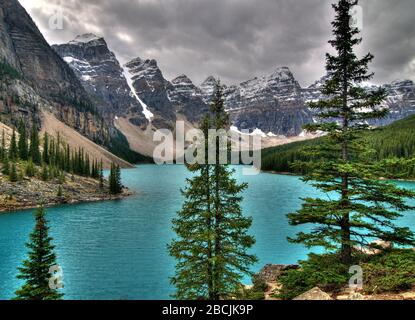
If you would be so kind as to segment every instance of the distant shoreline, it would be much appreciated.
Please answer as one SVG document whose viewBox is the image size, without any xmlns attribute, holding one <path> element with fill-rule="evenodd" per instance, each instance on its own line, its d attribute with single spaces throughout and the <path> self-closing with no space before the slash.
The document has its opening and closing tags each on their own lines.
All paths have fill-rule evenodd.
<svg viewBox="0 0 415 320">
<path fill-rule="evenodd" d="M 73 199 L 68 201 L 58 202 L 54 202 L 46 203 L 42 205 L 38 204 L 27 205 L 11 208 L 0 206 L 0 215 L 5 214 L 22 212 L 23 211 L 36 209 L 42 206 L 45 208 L 51 208 L 58 207 L 62 205 L 74 205 L 79 204 L 96 203 L 100 202 L 113 201 L 122 200 L 134 195 L 136 193 L 130 192 L 127 188 L 121 195 L 109 195 L 104 197 L 100 197 L 92 198 L 88 200 L 84 199 Z"/>
<path fill-rule="evenodd" d="M 262 170 L 261 168 L 261 172 L 264 173 L 279 175 L 301 177 L 301 175 L 293 173 L 287 172 L 280 172 L 272 170 Z M 389 179 L 382 177 L 380 177 L 379 180 L 385 181 L 389 181 L 406 182 L 411 182 L 415 183 L 415 178 L 411 179 L 396 179 L 398 178 L 393 179 Z"/>
</svg>

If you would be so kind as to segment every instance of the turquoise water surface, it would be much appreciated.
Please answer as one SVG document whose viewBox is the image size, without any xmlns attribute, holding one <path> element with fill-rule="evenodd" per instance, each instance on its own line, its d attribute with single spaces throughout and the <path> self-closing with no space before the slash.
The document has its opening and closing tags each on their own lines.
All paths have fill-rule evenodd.
<svg viewBox="0 0 415 320">
<path fill-rule="evenodd" d="M 135 195 L 125 200 L 56 207 L 47 210 L 59 264 L 63 268 L 65 286 L 63 290 L 66 299 L 168 299 L 175 289 L 170 284 L 169 279 L 174 273 L 174 260 L 168 255 L 166 247 L 174 235 L 171 229 L 171 220 L 180 208 L 183 200 L 179 190 L 185 186 L 185 179 L 189 174 L 184 166 L 164 166 L 145 165 L 132 169 L 123 171 L 123 183 L 135 191 Z M 245 192 L 243 204 L 244 213 L 253 217 L 254 221 L 251 231 L 258 241 L 252 251 L 258 256 L 259 262 L 252 270 L 257 271 L 267 263 L 284 264 L 294 263 L 306 257 L 308 251 L 300 245 L 289 244 L 286 238 L 305 228 L 288 226 L 286 214 L 299 209 L 301 204 L 300 197 L 316 195 L 316 191 L 310 186 L 303 183 L 296 177 L 262 173 L 257 176 L 243 176 L 239 166 L 236 173 L 237 181 L 249 183 L 249 189 Z M 0 299 L 10 299 L 21 283 L 16 279 L 17 268 L 26 256 L 25 243 L 34 225 L 32 210 L 23 212 L 0 215 Z M 415 214 L 408 213 L 398 224 L 415 227 Z M 415 183 L 402 183 L 403 187 L 415 189 Z"/>
</svg>

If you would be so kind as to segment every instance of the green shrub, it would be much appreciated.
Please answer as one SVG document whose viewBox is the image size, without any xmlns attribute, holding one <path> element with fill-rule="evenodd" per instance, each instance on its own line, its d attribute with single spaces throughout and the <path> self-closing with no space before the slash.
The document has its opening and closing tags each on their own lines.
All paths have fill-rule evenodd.
<svg viewBox="0 0 415 320">
<path fill-rule="evenodd" d="M 369 294 L 373 293 L 394 292 L 400 292 L 411 289 L 415 284 L 415 251 L 411 250 L 393 250 L 372 257 L 368 262 L 363 264 L 362 266 L 364 274 L 364 291 Z"/>
<path fill-rule="evenodd" d="M 19 72 L 15 69 L 9 64 L 5 61 L 4 60 L 0 61 L 0 79 L 2 80 L 6 78 L 14 79 L 18 79 L 20 76 Z"/>
<path fill-rule="evenodd" d="M 334 254 L 328 254 L 322 255 L 310 254 L 308 260 L 300 262 L 300 269 L 294 270 L 289 270 L 283 273 L 279 280 L 283 286 L 280 293 L 277 297 L 283 299 L 290 300 L 307 291 L 315 287 L 319 287 L 324 291 L 329 291 L 331 292 L 340 290 L 343 286 L 347 284 L 350 277 L 348 267 L 340 263 L 338 255 Z"/>
</svg>

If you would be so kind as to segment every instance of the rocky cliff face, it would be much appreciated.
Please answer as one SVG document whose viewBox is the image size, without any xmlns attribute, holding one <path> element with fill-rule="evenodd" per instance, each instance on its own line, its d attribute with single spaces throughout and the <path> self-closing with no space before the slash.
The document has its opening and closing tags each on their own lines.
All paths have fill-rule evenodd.
<svg viewBox="0 0 415 320">
<path fill-rule="evenodd" d="M 92 34 L 86 34 L 77 37 L 72 41 L 66 44 L 56 45 L 52 46 L 53 48 L 71 68 L 80 80 L 83 86 L 91 98 L 98 107 L 100 112 L 110 120 L 117 116 L 123 116 L 127 117 L 131 114 L 134 114 L 135 123 L 140 126 L 145 126 L 147 123 L 146 119 L 142 113 L 143 109 L 139 102 L 135 97 L 128 83 L 124 70 L 115 56 L 109 49 L 104 39 Z"/>
<path fill-rule="evenodd" d="M 381 125 L 385 125 L 393 122 L 407 117 L 415 113 L 415 85 L 413 81 L 407 80 L 399 80 L 383 86 L 388 91 L 388 96 L 385 102 L 385 104 L 389 107 L 390 111 L 389 115 L 384 119 L 379 120 L 376 124 Z"/>
<path fill-rule="evenodd" d="M 203 99 L 202 90 L 195 86 L 189 78 L 185 75 L 181 75 L 171 81 L 171 85 L 168 91 L 168 97 L 175 107 L 176 112 L 183 114 L 189 122 L 195 123 L 199 121 L 202 115 L 206 114 L 209 110 L 208 106 Z"/>
<path fill-rule="evenodd" d="M 214 77 L 210 76 L 198 87 L 184 74 L 170 81 L 165 79 L 155 60 L 136 58 L 129 62 L 123 69 L 112 52 L 108 48 L 104 39 L 91 35 L 83 35 L 67 44 L 53 47 L 64 58 L 75 72 L 85 88 L 91 96 L 97 96 L 104 110 L 119 116 L 128 116 L 130 122 L 140 127 L 145 127 L 150 120 L 153 127 L 173 129 L 178 115 L 183 114 L 189 122 L 196 123 L 208 111 L 217 81 Z M 308 88 L 301 87 L 288 67 L 281 67 L 268 75 L 251 79 L 238 85 L 224 86 L 225 106 L 231 117 L 232 124 L 240 130 L 244 129 L 261 133 L 265 135 L 294 137 L 303 133 L 303 125 L 313 122 L 315 114 L 307 107 L 307 102 L 323 99 L 321 89 L 326 79 L 324 77 Z M 384 119 L 373 121 L 372 125 L 385 125 L 415 113 L 415 89 L 412 81 L 397 81 L 385 86 L 389 94 L 386 104 L 391 110 L 390 115 Z M 374 89 L 368 86 L 368 90 Z"/>
<path fill-rule="evenodd" d="M 2 18 L 0 23 L 1 27 L 2 50 L 2 58 L 22 72 L 25 79 L 31 86 L 36 88 L 43 97 L 52 98 L 64 97 L 77 100 L 87 99 L 87 95 L 80 84 L 77 78 L 68 66 L 50 47 L 30 17 L 22 6 L 15 0 L 2 0 L 0 3 L 1 9 L 0 17 Z"/>
<path fill-rule="evenodd" d="M 302 89 L 291 72 L 287 67 L 277 69 L 270 75 L 252 79 L 235 86 L 225 87 L 224 93 L 225 97 L 225 107 L 231 115 L 231 119 L 234 126 L 241 130 L 243 129 L 253 131 L 258 129 L 265 133 L 271 133 L 277 135 L 294 136 L 301 133 L 303 125 L 312 121 L 312 115 L 306 106 L 302 97 Z M 216 80 L 212 77 L 209 77 L 201 86 L 205 102 L 208 103 L 211 99 L 216 84 Z"/>
<path fill-rule="evenodd" d="M 125 65 L 131 77 L 131 82 L 136 94 L 151 111 L 152 115 L 152 124 L 157 128 L 162 128 L 173 129 L 176 118 L 175 113 L 175 109 L 168 95 L 168 91 L 172 89 L 171 83 L 165 79 L 155 60 L 143 60 L 137 57 Z"/>
<path fill-rule="evenodd" d="M 39 109 L 46 108 L 55 113 L 58 118 L 85 135 L 101 143 L 108 137 L 108 130 L 101 122 L 89 97 L 77 77 L 71 69 L 47 43 L 31 18 L 17 0 L 0 0 L 0 60 L 17 71 L 19 76 L 2 83 L 1 96 L 2 103 L 5 107 L 5 120 L 12 124 L 23 116 L 29 123 L 32 118 L 39 119 Z"/>
</svg>

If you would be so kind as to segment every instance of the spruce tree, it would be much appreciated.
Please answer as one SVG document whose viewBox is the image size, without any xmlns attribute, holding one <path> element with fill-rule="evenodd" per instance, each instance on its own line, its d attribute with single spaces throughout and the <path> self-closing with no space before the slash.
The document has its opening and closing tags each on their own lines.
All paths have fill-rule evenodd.
<svg viewBox="0 0 415 320">
<path fill-rule="evenodd" d="M 310 232 L 302 232 L 289 240 L 296 243 L 302 243 L 309 247 L 322 246 L 331 251 L 339 251 L 340 262 L 348 265 L 352 263 L 353 247 L 366 245 L 371 239 L 375 238 L 401 245 L 414 245 L 414 237 L 408 228 L 397 227 L 392 221 L 401 216 L 400 212 L 407 210 L 406 198 L 414 197 L 414 193 L 398 188 L 393 184 L 378 180 L 380 171 L 378 165 L 369 161 L 371 150 L 357 138 L 364 132 L 370 130 L 367 120 L 384 117 L 388 110 L 380 106 L 386 95 L 384 90 L 366 91 L 360 83 L 372 79 L 373 73 L 368 72 L 368 64 L 375 58 L 369 53 L 359 60 L 353 49 L 362 42 L 358 36 L 359 30 L 351 25 L 351 9 L 358 4 L 358 0 L 339 0 L 333 7 L 336 14 L 333 26 L 334 40 L 328 41 L 336 51 L 336 55 L 326 54 L 328 78 L 321 92 L 328 98 L 315 103 L 311 103 L 310 107 L 318 111 L 319 122 L 306 126 L 307 131 L 326 131 L 328 135 L 324 142 L 305 151 L 320 161 L 303 163 L 299 162 L 295 166 L 308 169 L 303 181 L 310 182 L 329 197 L 321 198 L 306 198 L 300 211 L 288 215 L 291 225 L 313 224 L 315 228 Z"/>
<path fill-rule="evenodd" d="M 26 176 L 29 177 L 34 177 L 36 174 L 36 170 L 33 162 L 31 158 L 29 158 L 29 159 L 26 166 Z"/>
<path fill-rule="evenodd" d="M 21 118 L 18 130 L 19 135 L 18 148 L 19 156 L 21 160 L 26 161 L 28 160 L 28 147 L 27 138 L 26 127 L 22 119 Z"/>
<path fill-rule="evenodd" d="M 50 176 L 49 170 L 47 165 L 44 162 L 42 165 L 41 175 L 41 179 L 44 181 L 48 181 Z"/>
<path fill-rule="evenodd" d="M 12 136 L 9 149 L 9 158 L 11 161 L 15 161 L 17 160 L 19 155 L 18 150 L 16 139 L 16 134 L 14 128 L 13 131 Z"/>
<path fill-rule="evenodd" d="M 2 173 L 5 175 L 9 175 L 10 171 L 10 163 L 8 157 L 8 156 L 6 153 L 3 160 L 3 164 Z"/>
<path fill-rule="evenodd" d="M 122 193 L 123 186 L 122 183 L 121 174 L 121 170 L 119 165 L 116 165 L 115 168 L 115 186 L 116 186 L 115 190 L 116 194 L 118 194 Z"/>
<path fill-rule="evenodd" d="M 103 163 L 102 158 L 99 165 L 99 185 L 100 189 L 103 189 L 104 187 L 104 178 L 103 167 Z"/>
<path fill-rule="evenodd" d="M 33 122 L 30 140 L 30 143 L 29 156 L 36 165 L 40 165 L 41 163 L 41 156 L 39 148 L 39 135 L 35 124 Z"/>
<path fill-rule="evenodd" d="M 56 257 L 52 243 L 53 239 L 49 235 L 49 229 L 45 215 L 45 211 L 42 207 L 35 211 L 35 217 L 36 225 L 30 237 L 30 242 L 26 244 L 29 250 L 27 260 L 23 261 L 23 267 L 19 268 L 20 273 L 17 278 L 20 279 L 25 280 L 25 284 L 16 293 L 16 300 L 60 300 L 64 296 L 56 290 L 50 288 L 49 281 L 52 275 L 49 273 L 51 267 L 56 265 Z"/>
<path fill-rule="evenodd" d="M 9 180 L 12 182 L 17 182 L 18 180 L 18 175 L 17 171 L 16 164 L 15 162 L 12 162 L 10 167 Z"/>
<path fill-rule="evenodd" d="M 45 132 L 43 142 L 43 147 L 42 160 L 45 164 L 49 164 L 50 163 L 49 144 L 49 137 L 47 132 Z"/>
<path fill-rule="evenodd" d="M 0 161 L 4 161 L 5 157 L 7 154 L 6 146 L 5 135 L 5 131 L 3 128 L 2 133 L 2 135 L 0 149 Z"/>
<path fill-rule="evenodd" d="M 219 155 L 220 149 L 216 147 L 215 163 L 209 163 L 208 151 L 213 144 L 217 146 L 221 144 L 218 137 L 212 142 L 208 137 L 208 129 L 227 129 L 229 125 L 228 117 L 225 111 L 223 101 L 222 88 L 218 85 L 211 108 L 211 113 L 202 120 L 201 127 L 205 135 L 205 164 L 188 165 L 189 170 L 195 174 L 193 178 L 187 180 L 187 188 L 182 192 L 185 198 L 182 209 L 173 220 L 173 229 L 178 237 L 169 245 L 169 252 L 177 260 L 176 275 L 171 279 L 177 290 L 175 297 L 179 299 L 205 299 L 216 300 L 229 298 L 239 289 L 244 275 L 250 275 L 250 266 L 256 262 L 256 257 L 246 252 L 253 246 L 255 239 L 247 233 L 252 223 L 252 219 L 244 217 L 240 205 L 242 198 L 240 194 L 247 187 L 246 183 L 239 185 L 232 177 L 234 171 L 229 169 L 227 165 L 221 164 Z"/>
<path fill-rule="evenodd" d="M 109 179 L 109 187 L 110 193 L 116 195 L 122 193 L 122 189 L 121 174 L 119 165 L 112 163 L 111 166 L 110 174 Z"/>
</svg>

